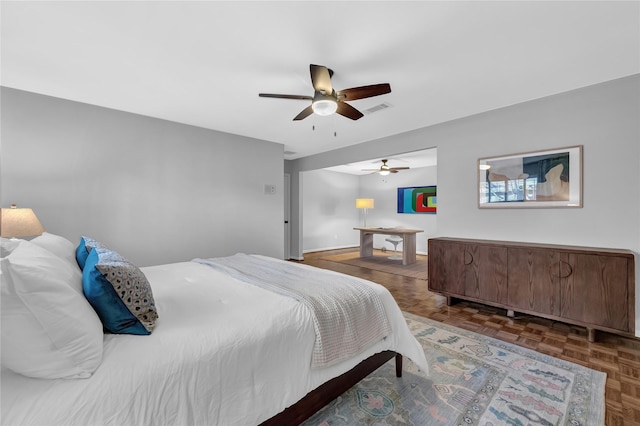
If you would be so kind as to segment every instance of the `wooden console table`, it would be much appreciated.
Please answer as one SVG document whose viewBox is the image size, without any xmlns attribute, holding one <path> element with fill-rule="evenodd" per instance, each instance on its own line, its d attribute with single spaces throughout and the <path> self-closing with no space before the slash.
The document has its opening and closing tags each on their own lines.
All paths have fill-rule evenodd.
<svg viewBox="0 0 640 426">
<path fill-rule="evenodd" d="M 360 257 L 369 257 L 373 256 L 373 235 L 375 234 L 394 235 L 401 236 L 403 240 L 402 257 L 402 264 L 405 265 L 411 264 L 416 262 L 416 234 L 425 231 L 416 229 L 396 228 L 362 227 L 357 227 L 353 230 L 360 230 Z"/>
<path fill-rule="evenodd" d="M 507 315 L 512 316 L 516 311 L 587 327 L 589 341 L 595 340 L 595 330 L 601 330 L 635 338 L 635 288 L 634 253 L 630 250 L 455 238 L 434 238 L 428 240 L 429 290 L 446 296 L 449 304 L 452 298 L 464 299 L 507 309 Z"/>
</svg>

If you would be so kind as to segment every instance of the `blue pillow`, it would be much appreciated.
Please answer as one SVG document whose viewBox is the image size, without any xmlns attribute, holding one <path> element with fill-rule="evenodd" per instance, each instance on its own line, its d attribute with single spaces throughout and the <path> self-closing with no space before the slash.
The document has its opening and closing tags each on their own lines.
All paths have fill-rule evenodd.
<svg viewBox="0 0 640 426">
<path fill-rule="evenodd" d="M 85 264 L 82 280 L 84 295 L 97 313 L 106 331 L 117 334 L 124 334 L 147 335 L 151 334 L 158 316 L 155 307 L 152 291 L 147 279 L 140 269 L 115 252 L 101 247 L 96 247 L 89 252 Z"/>
<path fill-rule="evenodd" d="M 101 243 L 95 240 L 85 236 L 82 236 L 79 244 L 76 249 L 75 257 L 78 264 L 81 270 L 83 270 L 86 262 L 87 257 L 92 248 L 97 247 L 104 247 Z"/>
</svg>

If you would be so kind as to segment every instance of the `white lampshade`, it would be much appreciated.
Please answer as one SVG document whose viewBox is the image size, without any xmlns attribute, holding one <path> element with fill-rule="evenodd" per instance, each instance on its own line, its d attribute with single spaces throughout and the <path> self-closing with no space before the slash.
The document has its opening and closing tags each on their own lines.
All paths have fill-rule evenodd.
<svg viewBox="0 0 640 426">
<path fill-rule="evenodd" d="M 356 208 L 374 208 L 374 199 L 368 198 L 360 198 L 356 199 Z"/>
<path fill-rule="evenodd" d="M 8 238 L 17 237 L 28 237 L 41 235 L 45 230 L 33 211 L 31 208 L 17 208 L 14 204 L 9 208 L 4 208 L 0 209 L 0 236 Z"/>
<path fill-rule="evenodd" d="M 312 107 L 314 113 L 318 115 L 325 116 L 330 115 L 336 112 L 337 108 L 337 104 L 335 101 L 328 99 L 318 100 L 313 102 Z"/>
</svg>

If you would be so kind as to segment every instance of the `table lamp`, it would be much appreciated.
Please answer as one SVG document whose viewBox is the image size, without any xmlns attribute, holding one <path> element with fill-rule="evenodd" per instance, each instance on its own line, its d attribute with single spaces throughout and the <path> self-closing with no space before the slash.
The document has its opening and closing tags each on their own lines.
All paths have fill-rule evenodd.
<svg viewBox="0 0 640 426">
<path fill-rule="evenodd" d="M 9 208 L 4 208 L 0 209 L 0 236 L 8 238 L 17 237 L 31 237 L 41 235 L 45 230 L 33 211 L 31 208 L 19 208 L 14 204 Z"/>
<path fill-rule="evenodd" d="M 364 217 L 364 227 L 367 227 L 366 223 L 367 209 L 370 208 L 374 208 L 374 199 L 368 198 L 357 198 L 356 201 L 356 208 L 361 209 L 363 209 Z"/>
</svg>

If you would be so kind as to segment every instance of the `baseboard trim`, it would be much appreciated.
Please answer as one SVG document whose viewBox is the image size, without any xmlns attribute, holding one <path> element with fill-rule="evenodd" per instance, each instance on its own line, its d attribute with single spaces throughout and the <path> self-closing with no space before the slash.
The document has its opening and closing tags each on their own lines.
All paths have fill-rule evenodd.
<svg viewBox="0 0 640 426">
<path fill-rule="evenodd" d="M 343 246 L 337 246 L 322 248 L 307 249 L 303 250 L 303 254 L 306 253 L 320 252 L 322 251 L 335 250 L 349 248 L 357 248 L 360 246 L 356 245 L 347 245 Z"/>
<path fill-rule="evenodd" d="M 309 249 L 303 250 L 303 254 L 306 253 L 312 253 L 325 251 L 341 249 L 350 248 L 359 248 L 358 244 L 354 246 L 352 244 L 347 246 L 341 246 L 322 248 Z M 388 252 L 393 252 L 393 249 L 390 249 L 384 246 L 380 247 L 372 247 L 376 250 L 380 250 Z M 416 251 L 416 254 L 421 255 L 428 255 L 428 252 Z M 299 258 L 291 257 L 291 259 L 302 260 L 304 258 Z M 398 250 L 398 253 L 402 253 L 402 250 Z"/>
</svg>

